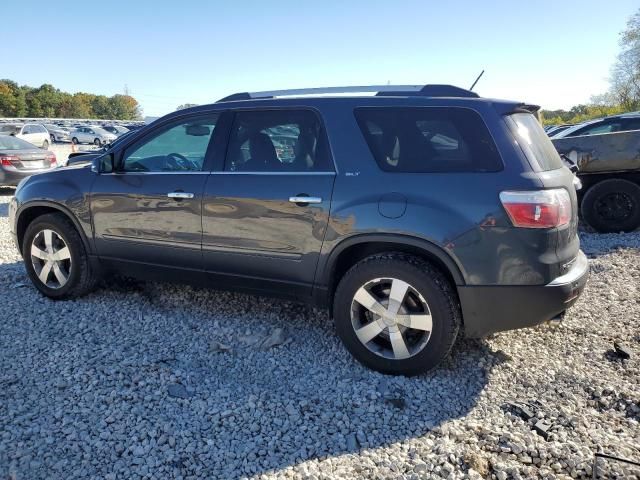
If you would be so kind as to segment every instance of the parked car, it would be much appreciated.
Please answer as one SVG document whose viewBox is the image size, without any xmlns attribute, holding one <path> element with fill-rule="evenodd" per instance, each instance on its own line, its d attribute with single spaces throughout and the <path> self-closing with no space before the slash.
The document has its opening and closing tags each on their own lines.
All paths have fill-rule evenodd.
<svg viewBox="0 0 640 480">
<path fill-rule="evenodd" d="M 553 143 L 558 152 L 577 165 L 578 170 L 577 175 L 583 187 L 579 192 L 578 199 L 583 220 L 599 232 L 629 232 L 640 228 L 640 125 L 630 121 L 620 125 L 615 133 L 609 132 L 595 133 L 591 130 L 583 135 L 551 138 Z M 630 129 L 635 126 L 639 129 Z"/>
<path fill-rule="evenodd" d="M 52 124 L 44 124 L 44 126 L 48 132 L 50 137 L 51 143 L 58 142 L 70 142 L 70 130 L 60 126 Z"/>
<path fill-rule="evenodd" d="M 64 166 L 90 163 L 92 159 L 103 154 L 108 150 L 115 147 L 131 135 L 134 131 L 128 131 L 120 136 L 111 143 L 107 144 L 96 150 L 82 150 L 75 152 L 71 152 L 68 156 Z"/>
<path fill-rule="evenodd" d="M 11 135 L 26 141 L 33 145 L 47 149 L 50 143 L 50 139 L 49 134 L 44 126 L 40 124 L 30 123 L 23 124 L 15 123 L 10 124 L 0 124 L 0 134 Z"/>
<path fill-rule="evenodd" d="M 129 132 L 129 129 L 126 128 L 121 126 L 116 125 L 112 125 L 110 126 L 103 126 L 102 128 L 110 133 L 114 134 L 117 138 L 118 137 L 125 133 Z"/>
<path fill-rule="evenodd" d="M 564 124 L 562 125 L 556 125 L 548 127 L 545 131 L 549 137 L 552 137 L 569 128 L 573 126 L 573 124 Z"/>
<path fill-rule="evenodd" d="M 640 130 L 640 112 L 633 112 L 592 120 L 578 124 L 557 133 L 549 135 L 554 139 L 602 134 L 629 131 L 634 130 Z"/>
<path fill-rule="evenodd" d="M 576 193 L 573 174 L 564 164 L 533 114 L 538 108 L 518 102 L 487 100 L 470 91 L 444 84 L 419 87 L 397 86 L 337 88 L 236 94 L 215 103 L 169 114 L 94 158 L 90 166 L 60 169 L 22 181 L 9 205 L 10 228 L 31 280 L 40 293 L 55 299 L 71 299 L 91 291 L 103 271 L 116 271 L 152 280 L 186 280 L 216 287 L 280 296 L 329 308 L 343 344 L 362 364 L 385 373 L 414 374 L 433 368 L 449 353 L 459 333 L 478 338 L 499 331 L 530 326 L 561 317 L 580 295 L 588 279 L 589 263 L 579 248 Z M 280 159 L 272 138 L 295 134 L 293 150 Z M 376 96 L 322 96 L 328 93 L 348 94 L 357 90 L 378 92 Z"/>
<path fill-rule="evenodd" d="M 73 144 L 92 143 L 99 146 L 112 142 L 117 138 L 115 135 L 99 127 L 93 126 L 82 126 L 70 132 L 71 140 Z"/>
<path fill-rule="evenodd" d="M 44 172 L 56 167 L 56 157 L 54 153 L 49 151 L 38 148 L 28 142 L 14 136 L 0 134 L 0 186 L 15 186 L 24 178 L 35 173 Z"/>
</svg>

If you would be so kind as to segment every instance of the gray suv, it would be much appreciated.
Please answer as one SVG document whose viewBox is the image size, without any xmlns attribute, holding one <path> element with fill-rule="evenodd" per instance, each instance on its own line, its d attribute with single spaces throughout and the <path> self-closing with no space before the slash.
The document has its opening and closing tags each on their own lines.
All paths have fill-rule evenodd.
<svg viewBox="0 0 640 480">
<path fill-rule="evenodd" d="M 588 277 L 588 261 L 578 247 L 576 194 L 571 171 L 566 168 L 536 119 L 536 107 L 517 102 L 485 99 L 470 91 L 447 85 L 336 88 L 235 94 L 216 103 L 174 112 L 135 132 L 107 151 L 86 156 L 86 163 L 33 176 L 19 184 L 9 208 L 13 233 L 33 285 L 51 299 L 70 299 L 89 292 L 103 273 L 118 272 L 147 279 L 189 282 L 287 298 L 329 308 L 343 344 L 362 364 L 385 373 L 416 374 L 434 367 L 446 356 L 459 335 L 476 337 L 560 318 L 581 294 Z M 374 96 L 348 96 L 356 91 L 376 92 Z"/>
</svg>

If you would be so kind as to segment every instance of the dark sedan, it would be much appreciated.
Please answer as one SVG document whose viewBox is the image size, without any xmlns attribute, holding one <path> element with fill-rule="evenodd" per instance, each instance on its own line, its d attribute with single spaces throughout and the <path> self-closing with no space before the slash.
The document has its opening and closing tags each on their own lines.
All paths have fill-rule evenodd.
<svg viewBox="0 0 640 480">
<path fill-rule="evenodd" d="M 0 186 L 12 186 L 16 185 L 24 178 L 35 173 L 43 172 L 51 169 L 57 166 L 55 153 L 35 147 L 32 144 L 12 136 L 4 135 L 0 135 Z"/>
</svg>

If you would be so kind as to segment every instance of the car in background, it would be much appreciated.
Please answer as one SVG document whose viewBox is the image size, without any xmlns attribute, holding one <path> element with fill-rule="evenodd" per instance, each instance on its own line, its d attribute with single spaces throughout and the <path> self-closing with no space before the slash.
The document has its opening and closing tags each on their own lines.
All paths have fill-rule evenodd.
<svg viewBox="0 0 640 480">
<path fill-rule="evenodd" d="M 71 140 L 73 144 L 93 144 L 97 146 L 102 146 L 115 140 L 117 136 L 99 127 L 93 126 L 84 126 L 77 128 L 70 133 Z"/>
<path fill-rule="evenodd" d="M 67 158 L 61 165 L 65 166 L 90 163 L 95 158 L 103 154 L 109 150 L 118 146 L 123 141 L 130 137 L 135 132 L 129 131 L 120 136 L 111 143 L 104 145 L 101 149 L 79 151 L 70 153 Z"/>
<path fill-rule="evenodd" d="M 556 125 L 550 126 L 545 128 L 545 131 L 549 137 L 552 137 L 569 128 L 575 125 L 573 124 L 564 124 L 562 125 Z"/>
<path fill-rule="evenodd" d="M 555 139 L 591 135 L 620 132 L 636 130 L 640 130 L 640 112 L 633 112 L 631 113 L 621 114 L 588 121 L 580 124 L 575 125 L 560 132 L 555 134 L 550 134 L 551 138 Z"/>
<path fill-rule="evenodd" d="M 70 130 L 64 127 L 52 124 L 44 124 L 44 128 L 45 127 L 49 133 L 51 142 L 70 142 Z"/>
<path fill-rule="evenodd" d="M 14 136 L 6 135 L 0 135 L 0 186 L 16 186 L 22 179 L 35 173 L 41 173 L 52 169 L 57 166 L 56 155 L 52 152 L 36 147 L 30 143 Z"/>
<path fill-rule="evenodd" d="M 115 135 L 118 137 L 130 131 L 130 130 L 125 127 L 117 125 L 110 125 L 108 126 L 102 126 L 103 129 Z"/>
<path fill-rule="evenodd" d="M 14 136 L 28 142 L 33 145 L 46 149 L 47 149 L 50 143 L 50 138 L 49 133 L 42 124 L 28 123 L 24 124 L 20 123 L 12 123 L 0 125 L 0 136 L 1 134 Z"/>
</svg>

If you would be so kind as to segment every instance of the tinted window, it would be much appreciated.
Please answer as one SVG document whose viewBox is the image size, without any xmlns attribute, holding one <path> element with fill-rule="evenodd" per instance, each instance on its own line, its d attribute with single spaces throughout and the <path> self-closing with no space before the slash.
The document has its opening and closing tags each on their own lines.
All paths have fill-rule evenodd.
<svg viewBox="0 0 640 480">
<path fill-rule="evenodd" d="M 624 130 L 640 130 L 640 118 L 636 119 L 626 119 Z"/>
<path fill-rule="evenodd" d="M 621 129 L 621 121 L 610 122 L 605 122 L 594 125 L 580 129 L 568 136 L 580 136 L 610 133 L 618 131 Z"/>
<path fill-rule="evenodd" d="M 123 167 L 124 171 L 143 172 L 166 172 L 189 171 L 201 171 L 203 167 L 206 153 L 216 125 L 217 116 L 209 116 L 190 120 L 164 127 L 161 131 L 152 137 L 127 149 L 124 156 Z"/>
<path fill-rule="evenodd" d="M 356 118 L 375 159 L 381 169 L 390 172 L 413 172 L 417 173 L 438 172 L 486 172 L 502 170 L 502 164 L 497 148 L 481 117 L 474 111 L 463 108 L 443 108 L 439 107 L 405 108 L 391 107 L 393 108 L 360 108 L 355 111 Z"/>
<path fill-rule="evenodd" d="M 34 132 L 31 126 L 29 125 L 27 125 L 23 127 L 22 134 L 29 134 L 34 133 Z"/>
<path fill-rule="evenodd" d="M 306 110 L 276 110 L 272 111 L 241 111 L 236 113 L 232 129 L 225 166 L 225 171 L 254 172 L 298 172 L 333 171 L 329 158 L 326 137 L 319 119 L 313 112 Z"/>
<path fill-rule="evenodd" d="M 544 171 L 557 169 L 562 167 L 563 163 L 558 153 L 553 144 L 545 133 L 537 119 L 532 114 L 526 113 L 517 113 L 507 117 L 507 122 L 517 142 L 520 146 L 534 169 Z"/>
</svg>

